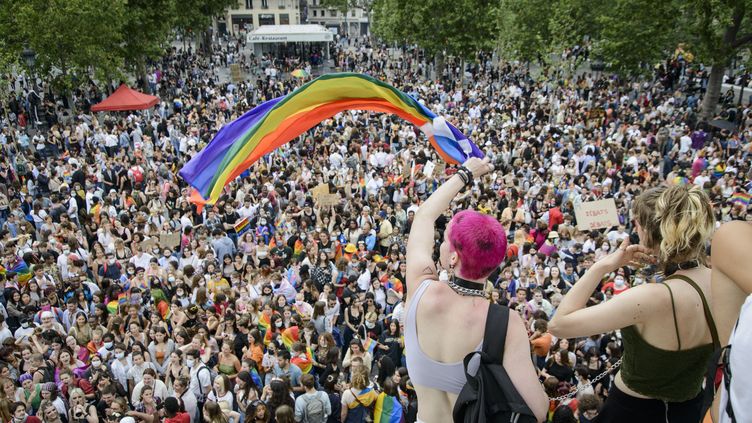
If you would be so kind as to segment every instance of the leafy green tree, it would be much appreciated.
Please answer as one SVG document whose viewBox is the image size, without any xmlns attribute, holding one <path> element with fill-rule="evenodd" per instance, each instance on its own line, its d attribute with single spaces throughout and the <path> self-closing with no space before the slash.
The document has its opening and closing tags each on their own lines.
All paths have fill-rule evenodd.
<svg viewBox="0 0 752 423">
<path fill-rule="evenodd" d="M 56 89 L 67 92 L 84 82 L 95 73 L 102 75 L 114 75 L 122 66 L 122 57 L 118 53 L 122 39 L 122 32 L 125 14 L 125 0 L 21 0 L 8 2 L 0 26 L 2 56 L 19 56 L 24 47 L 32 48 L 36 53 L 35 73 L 51 81 Z"/>
<path fill-rule="evenodd" d="M 162 55 L 174 32 L 176 13 L 176 0 L 127 0 L 126 19 L 122 28 L 123 40 L 121 47 L 122 54 L 125 59 L 127 68 L 135 72 L 141 82 L 142 88 L 146 85 L 147 63 L 148 59 L 157 59 Z"/>
<path fill-rule="evenodd" d="M 207 40 L 208 36 L 208 30 L 212 23 L 213 18 L 222 14 L 226 9 L 238 5 L 238 0 L 182 0 L 179 5 L 175 10 L 175 29 L 185 37 L 191 33 L 199 37 L 202 41 L 200 48 L 205 49 L 208 44 Z"/>
</svg>

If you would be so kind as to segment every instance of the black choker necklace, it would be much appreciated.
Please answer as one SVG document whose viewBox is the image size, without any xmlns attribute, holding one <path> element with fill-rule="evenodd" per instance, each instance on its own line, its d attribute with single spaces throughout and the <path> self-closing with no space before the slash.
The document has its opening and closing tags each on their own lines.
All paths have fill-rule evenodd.
<svg viewBox="0 0 752 423">
<path fill-rule="evenodd" d="M 665 276 L 669 276 L 673 274 L 679 270 L 687 270 L 698 267 L 700 266 L 699 260 L 695 259 L 679 263 L 671 263 L 667 265 L 664 272 Z"/>
<path fill-rule="evenodd" d="M 476 282 L 472 282 L 455 276 L 447 282 L 450 288 L 460 295 L 465 296 L 474 296 L 486 298 L 486 294 L 484 289 L 478 289 L 479 284 Z"/>
</svg>

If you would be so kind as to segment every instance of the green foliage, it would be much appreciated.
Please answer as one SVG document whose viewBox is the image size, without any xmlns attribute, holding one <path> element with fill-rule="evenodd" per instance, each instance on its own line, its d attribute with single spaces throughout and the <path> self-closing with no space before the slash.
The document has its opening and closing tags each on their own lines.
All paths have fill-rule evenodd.
<svg viewBox="0 0 752 423">
<path fill-rule="evenodd" d="M 373 29 L 376 34 L 388 41 L 403 43 L 415 43 L 432 55 L 444 52 L 450 55 L 466 58 L 473 58 L 478 50 L 491 48 L 495 41 L 496 21 L 489 16 L 495 13 L 495 8 L 486 0 L 428 0 L 421 2 L 411 2 L 396 0 L 375 0 L 373 4 Z"/>
<path fill-rule="evenodd" d="M 362 2 L 355 0 L 321 0 L 320 4 L 325 7 L 335 9 L 342 13 L 346 12 L 350 9 L 360 7 Z"/>
<path fill-rule="evenodd" d="M 0 57 L 8 55 L 18 57 L 26 45 L 37 53 L 35 69 L 39 75 L 48 77 L 56 88 L 63 90 L 68 90 L 85 81 L 92 70 L 105 74 L 112 74 L 122 67 L 122 61 L 117 52 L 122 39 L 122 30 L 125 17 L 125 0 L 20 0 L 7 3 L 6 18 L 2 22 L 0 32 L 4 40 Z"/>
<path fill-rule="evenodd" d="M 542 0 L 502 0 L 502 4 L 495 16 L 498 27 L 498 44 L 502 55 L 510 59 L 525 61 L 531 61 L 540 56 L 548 55 L 552 39 L 547 17 L 552 15 L 552 1 Z"/>
<path fill-rule="evenodd" d="M 190 32 L 199 33 L 207 29 L 211 24 L 213 18 L 221 14 L 228 8 L 238 6 L 239 0 L 181 0 L 179 6 L 175 10 L 175 28 L 185 34 Z"/>
<path fill-rule="evenodd" d="M 668 1 L 655 2 L 650 0 L 615 0 L 610 6 L 608 11 L 597 17 L 597 21 L 600 25 L 601 32 L 596 34 L 596 53 L 604 58 L 613 70 L 629 73 L 631 71 L 639 71 L 641 63 L 654 64 L 671 55 L 678 44 L 677 35 L 681 32 L 673 30 L 679 25 L 677 3 Z"/>
</svg>

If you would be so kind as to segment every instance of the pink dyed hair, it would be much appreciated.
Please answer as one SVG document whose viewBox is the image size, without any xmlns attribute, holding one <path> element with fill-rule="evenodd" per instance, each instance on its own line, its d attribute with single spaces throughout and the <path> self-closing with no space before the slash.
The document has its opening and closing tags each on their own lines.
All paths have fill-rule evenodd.
<svg viewBox="0 0 752 423">
<path fill-rule="evenodd" d="M 452 219 L 451 229 L 447 236 L 449 243 L 450 251 L 457 253 L 462 263 L 459 276 L 468 279 L 480 279 L 485 277 L 495 270 L 503 261 L 507 247 L 507 240 L 505 231 L 499 221 L 492 217 L 473 210 L 465 210 L 456 214 Z"/>
</svg>

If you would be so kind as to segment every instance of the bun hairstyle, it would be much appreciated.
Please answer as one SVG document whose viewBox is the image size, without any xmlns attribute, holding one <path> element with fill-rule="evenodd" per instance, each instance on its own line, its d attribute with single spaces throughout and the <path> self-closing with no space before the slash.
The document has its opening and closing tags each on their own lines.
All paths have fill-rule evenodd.
<svg viewBox="0 0 752 423">
<path fill-rule="evenodd" d="M 695 259 L 705 262 L 705 253 L 706 245 L 713 233 L 715 224 L 711 205 L 708 195 L 700 188 L 693 185 L 675 185 L 667 187 L 663 186 L 650 189 L 638 197 L 635 202 L 634 211 L 635 217 L 644 230 L 645 234 L 644 245 L 658 252 L 659 265 L 663 268 L 670 264 L 676 264 Z"/>
</svg>

